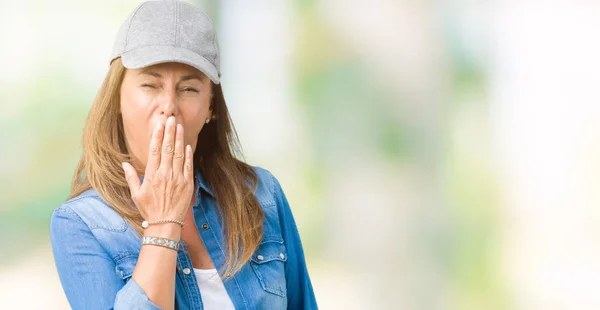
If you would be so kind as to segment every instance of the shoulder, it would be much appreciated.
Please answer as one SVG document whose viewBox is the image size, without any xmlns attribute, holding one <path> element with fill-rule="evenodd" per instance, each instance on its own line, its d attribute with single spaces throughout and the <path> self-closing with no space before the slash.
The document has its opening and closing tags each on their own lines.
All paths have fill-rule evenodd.
<svg viewBox="0 0 600 310">
<path fill-rule="evenodd" d="M 277 179 L 270 171 L 264 168 L 256 166 L 251 166 L 256 173 L 258 178 L 258 183 L 257 187 L 255 191 L 255 195 L 257 199 L 263 206 L 268 205 L 276 205 L 276 198 L 281 188 Z"/>
<path fill-rule="evenodd" d="M 51 222 L 59 217 L 63 218 L 67 218 L 71 221 L 83 222 L 90 230 L 99 229 L 118 231 L 123 231 L 127 229 L 125 222 L 117 212 L 112 209 L 100 196 L 94 189 L 90 189 L 77 196 L 66 201 L 53 210 Z"/>
</svg>

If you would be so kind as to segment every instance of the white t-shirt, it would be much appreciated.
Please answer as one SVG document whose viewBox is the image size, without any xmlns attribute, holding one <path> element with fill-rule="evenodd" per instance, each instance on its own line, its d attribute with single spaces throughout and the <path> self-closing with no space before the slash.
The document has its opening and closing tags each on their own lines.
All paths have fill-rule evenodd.
<svg viewBox="0 0 600 310">
<path fill-rule="evenodd" d="M 230 298 L 216 269 L 199 269 L 193 268 L 201 294 L 204 309 L 209 310 L 221 309 L 230 310 L 236 310 Z"/>
</svg>

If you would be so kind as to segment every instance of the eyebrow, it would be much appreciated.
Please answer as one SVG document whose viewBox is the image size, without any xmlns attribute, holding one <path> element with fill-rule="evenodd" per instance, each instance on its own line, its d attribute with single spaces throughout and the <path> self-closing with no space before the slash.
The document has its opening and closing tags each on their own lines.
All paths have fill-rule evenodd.
<svg viewBox="0 0 600 310">
<path fill-rule="evenodd" d="M 180 81 L 185 81 L 195 79 L 201 82 L 202 82 L 202 78 L 196 74 L 190 74 L 192 75 L 187 75 L 180 78 Z M 157 78 L 162 78 L 162 76 L 160 73 L 153 71 L 147 70 L 143 70 L 137 75 L 141 75 L 144 74 L 153 76 Z"/>
<path fill-rule="evenodd" d="M 140 75 L 144 74 L 153 76 L 158 78 L 162 78 L 162 75 L 160 73 L 152 71 L 146 70 L 144 70 L 137 74 Z"/>
<path fill-rule="evenodd" d="M 199 76 L 195 74 L 191 74 L 193 75 L 188 75 L 184 76 L 179 80 L 181 81 L 185 81 L 189 80 L 196 79 L 201 82 L 202 82 L 202 78 Z"/>
</svg>

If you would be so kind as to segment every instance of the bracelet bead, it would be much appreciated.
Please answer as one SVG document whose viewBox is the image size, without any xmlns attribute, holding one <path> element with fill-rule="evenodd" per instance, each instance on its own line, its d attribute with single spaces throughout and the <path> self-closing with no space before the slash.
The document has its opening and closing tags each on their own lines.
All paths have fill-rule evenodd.
<svg viewBox="0 0 600 310">
<path fill-rule="evenodd" d="M 148 221 L 144 220 L 141 225 L 144 229 L 149 227 L 151 225 L 167 223 L 174 223 L 179 224 L 183 229 L 184 225 L 184 222 L 178 220 L 164 219 L 165 220 Z"/>
</svg>

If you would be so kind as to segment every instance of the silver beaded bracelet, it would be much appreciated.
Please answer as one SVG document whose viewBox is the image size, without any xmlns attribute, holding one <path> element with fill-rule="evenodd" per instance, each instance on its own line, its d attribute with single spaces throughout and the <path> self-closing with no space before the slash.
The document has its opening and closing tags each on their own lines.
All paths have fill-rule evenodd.
<svg viewBox="0 0 600 310">
<path fill-rule="evenodd" d="M 150 226 L 150 225 L 166 223 L 175 223 L 179 224 L 183 229 L 184 225 L 184 222 L 178 220 L 164 219 L 163 220 L 149 221 L 144 221 L 142 222 L 142 226 L 144 229 Z"/>
<path fill-rule="evenodd" d="M 149 236 L 143 236 L 142 239 L 142 245 L 148 244 L 149 245 L 155 245 L 164 247 L 177 251 L 179 248 L 179 242 L 178 242 L 174 240 L 161 237 Z"/>
</svg>

